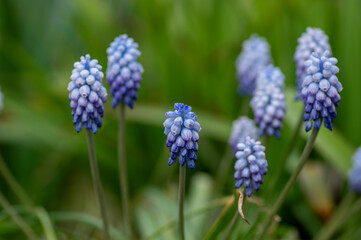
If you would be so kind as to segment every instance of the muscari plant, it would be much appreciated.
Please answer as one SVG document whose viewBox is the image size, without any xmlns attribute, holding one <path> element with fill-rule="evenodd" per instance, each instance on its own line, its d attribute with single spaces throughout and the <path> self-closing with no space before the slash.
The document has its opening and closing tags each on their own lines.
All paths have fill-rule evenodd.
<svg viewBox="0 0 361 240">
<path fill-rule="evenodd" d="M 338 67 L 335 65 L 337 62 L 337 58 L 329 57 L 330 53 L 327 51 L 321 54 L 314 52 L 306 62 L 305 62 L 307 74 L 302 84 L 302 89 L 301 94 L 304 101 L 305 108 L 304 113 L 304 119 L 306 122 L 306 131 L 313 129 L 301 156 L 298 165 L 292 174 L 272 208 L 264 225 L 260 234 L 257 239 L 262 239 L 271 223 L 274 216 L 279 210 L 285 199 L 288 193 L 294 184 L 305 163 L 309 156 L 323 121 L 326 128 L 332 131 L 332 122 L 336 116 L 336 108 L 339 104 L 340 98 L 339 92 L 342 90 L 342 86 L 336 75 L 339 71 Z"/>
<path fill-rule="evenodd" d="M 102 125 L 101 119 L 104 115 L 104 108 L 103 103 L 107 102 L 107 92 L 102 83 L 104 75 L 101 71 L 102 68 L 95 59 L 92 60 L 89 54 L 80 58 L 80 61 L 74 63 L 74 69 L 70 78 L 71 80 L 68 85 L 70 108 L 72 109 L 73 123 L 78 134 L 84 126 L 87 138 L 91 170 L 95 192 L 97 197 L 103 222 L 104 236 L 106 240 L 110 239 L 108 221 L 105 204 L 103 188 L 102 186 L 97 163 L 93 136 Z"/>
<path fill-rule="evenodd" d="M 107 50 L 108 58 L 108 65 L 106 73 L 107 82 L 110 87 L 110 93 L 112 97 L 112 104 L 113 108 L 119 107 L 118 153 L 119 179 L 121 189 L 122 201 L 123 221 L 127 226 L 128 233 L 132 236 L 134 235 L 133 230 L 132 223 L 129 211 L 129 199 L 126 164 L 125 143 L 125 107 L 134 108 L 135 101 L 138 99 L 138 91 L 140 87 L 141 75 L 144 71 L 142 65 L 137 61 L 140 54 L 137 43 L 125 34 L 123 34 L 115 38 Z"/>
<path fill-rule="evenodd" d="M 164 134 L 167 135 L 166 145 L 171 153 L 171 154 L 168 160 L 168 165 L 170 166 L 174 164 L 178 157 L 179 165 L 179 189 L 178 200 L 179 204 L 178 223 L 179 238 L 184 240 L 184 214 L 183 209 L 185 189 L 186 166 L 184 166 L 187 162 L 188 168 L 194 169 L 197 158 L 196 152 L 198 151 L 199 134 L 201 127 L 197 121 L 197 117 L 190 106 L 180 103 L 174 103 L 174 111 L 169 111 L 164 115 L 168 118 L 164 121 L 163 126 L 165 127 Z"/>
</svg>

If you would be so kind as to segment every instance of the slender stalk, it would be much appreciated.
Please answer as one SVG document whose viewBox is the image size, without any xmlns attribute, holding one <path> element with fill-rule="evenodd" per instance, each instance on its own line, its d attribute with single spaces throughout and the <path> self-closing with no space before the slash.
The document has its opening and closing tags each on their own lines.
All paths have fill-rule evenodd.
<svg viewBox="0 0 361 240">
<path fill-rule="evenodd" d="M 269 144 L 270 138 L 270 136 L 266 134 L 266 135 L 263 136 L 261 141 L 263 146 L 267 149 Z"/>
<path fill-rule="evenodd" d="M 228 228 L 227 229 L 225 234 L 223 238 L 224 240 L 228 240 L 230 237 L 233 229 L 236 224 L 239 217 L 239 214 L 237 209 L 235 213 L 235 214 L 232 219 Z"/>
<path fill-rule="evenodd" d="M 298 176 L 306 162 L 312 150 L 315 141 L 319 131 L 314 128 L 311 134 L 308 139 L 307 143 L 300 158 L 299 164 L 298 165 L 291 176 L 286 185 L 283 189 L 281 193 L 273 207 L 260 234 L 257 239 L 259 240 L 263 238 L 267 231 L 271 223 L 274 216 L 279 210 L 283 203 L 286 198 L 287 195 L 291 189 L 295 182 Z"/>
<path fill-rule="evenodd" d="M 286 162 L 295 147 L 299 136 L 303 121 L 303 115 L 304 111 L 302 109 L 301 114 L 301 115 L 297 124 L 296 128 L 293 133 L 289 146 L 285 154 L 277 166 L 278 166 L 275 174 L 273 178 L 272 179 L 273 183 L 272 184 L 268 189 L 274 189 L 275 185 L 276 184 L 277 184 L 285 167 Z"/>
<path fill-rule="evenodd" d="M 330 239 L 337 230 L 354 214 L 359 210 L 360 210 L 361 204 L 361 200 L 360 200 L 356 202 L 352 205 L 352 203 L 356 197 L 355 193 L 353 192 L 349 192 L 343 199 L 333 215 L 332 215 L 331 219 L 329 219 L 325 225 L 316 236 L 314 239 L 317 240 L 325 240 Z"/>
<path fill-rule="evenodd" d="M 30 208 L 32 208 L 35 206 L 34 205 L 28 196 L 23 189 L 16 180 L 8 168 L 0 153 L 0 173 L 3 177 L 6 182 L 12 190 L 13 191 L 15 195 L 21 203 L 21 204 Z"/>
<path fill-rule="evenodd" d="M 27 238 L 32 240 L 36 240 L 38 239 L 36 235 L 31 228 L 29 228 L 27 224 L 24 221 L 16 212 L 11 206 L 6 199 L 4 195 L 0 192 L 0 204 L 9 215 L 12 219 L 19 227 L 24 233 L 27 237 Z"/>
<path fill-rule="evenodd" d="M 126 105 L 122 102 L 119 107 L 120 107 L 119 116 L 118 149 L 118 160 L 119 172 L 119 176 L 121 191 L 122 201 L 123 221 L 127 229 L 127 233 L 133 238 L 133 231 L 129 211 L 129 196 L 128 192 L 127 171 L 126 163 L 125 142 L 125 109 Z"/>
<path fill-rule="evenodd" d="M 86 132 L 88 147 L 90 164 L 93 181 L 95 192 L 97 196 L 103 223 L 104 238 L 105 240 L 109 240 L 110 239 L 109 234 L 109 229 L 107 216 L 105 206 L 104 194 L 99 174 L 98 165 L 97 165 L 95 149 L 93 134 L 89 129 L 86 129 Z"/>
<path fill-rule="evenodd" d="M 185 187 L 186 169 L 186 165 L 182 166 L 180 164 L 179 169 L 179 200 L 178 198 L 179 205 L 178 224 L 179 238 L 180 240 L 184 240 L 185 239 L 184 234 L 184 203 Z"/>
</svg>

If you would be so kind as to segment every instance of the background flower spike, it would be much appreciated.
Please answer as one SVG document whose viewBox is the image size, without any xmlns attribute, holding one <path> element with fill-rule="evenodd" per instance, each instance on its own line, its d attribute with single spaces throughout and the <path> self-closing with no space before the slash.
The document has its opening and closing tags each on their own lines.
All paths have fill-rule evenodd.
<svg viewBox="0 0 361 240">
<path fill-rule="evenodd" d="M 142 66 L 137 60 L 141 53 L 138 49 L 138 44 L 134 42 L 133 38 L 129 38 L 126 34 L 123 34 L 118 37 L 112 42 L 107 50 L 108 56 L 107 78 L 107 82 L 110 87 L 110 93 L 112 97 L 112 105 L 115 109 L 121 101 L 131 108 L 133 108 L 135 102 L 138 98 L 138 91 L 140 87 L 141 75 L 144 71 Z"/>
</svg>

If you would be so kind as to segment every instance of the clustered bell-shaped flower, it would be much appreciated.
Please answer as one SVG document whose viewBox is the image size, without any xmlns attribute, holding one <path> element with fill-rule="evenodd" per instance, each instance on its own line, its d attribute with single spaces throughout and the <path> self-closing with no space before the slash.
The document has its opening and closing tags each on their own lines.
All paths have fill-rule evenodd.
<svg viewBox="0 0 361 240">
<path fill-rule="evenodd" d="M 245 141 L 246 137 L 250 137 L 254 139 L 258 138 L 257 137 L 257 128 L 255 125 L 254 121 L 245 116 L 240 116 L 237 120 L 233 121 L 233 124 L 230 138 L 229 139 L 229 144 L 235 153 L 237 149 L 237 144 Z"/>
<path fill-rule="evenodd" d="M 329 57 L 330 53 L 327 51 L 320 55 L 314 52 L 309 59 L 304 63 L 307 68 L 307 75 L 303 81 L 301 95 L 304 101 L 305 106 L 304 121 L 306 121 L 305 129 L 308 131 L 312 129 L 313 125 L 312 120 L 316 129 L 319 130 L 323 119 L 325 127 L 332 131 L 332 122 L 336 115 L 336 108 L 339 104 L 340 98 L 339 92 L 342 92 L 342 86 L 335 74 L 339 73 L 339 68 L 335 65 L 337 62 L 337 58 Z"/>
<path fill-rule="evenodd" d="M 108 55 L 107 82 L 110 87 L 110 93 L 113 98 L 112 103 L 113 109 L 122 101 L 128 106 L 133 109 L 134 103 L 138 97 L 138 91 L 140 87 L 141 75 L 144 71 L 142 65 L 136 61 L 140 55 L 140 51 L 138 49 L 138 44 L 131 38 L 130 38 L 125 34 L 118 37 L 112 42 L 107 50 Z"/>
<path fill-rule="evenodd" d="M 361 147 L 359 147 L 353 157 L 353 166 L 348 175 L 349 179 L 349 188 L 355 191 L 359 194 L 361 195 Z"/>
<path fill-rule="evenodd" d="M 166 145 L 169 149 L 171 153 L 168 163 L 169 166 L 175 163 L 178 156 L 179 156 L 179 163 L 183 166 L 187 162 L 188 168 L 194 169 L 197 158 L 196 152 L 198 151 L 199 132 L 201 129 L 200 125 L 197 121 L 197 117 L 195 113 L 191 112 L 192 108 L 182 103 L 175 103 L 174 105 L 175 111 L 170 111 L 165 114 L 167 118 L 163 124 L 165 128 L 164 132 L 167 137 Z"/>
<path fill-rule="evenodd" d="M 77 132 L 81 132 L 83 125 L 86 129 L 90 129 L 94 133 L 96 133 L 98 128 L 102 126 L 101 118 L 104 116 L 104 110 L 103 103 L 107 101 L 107 92 L 102 83 L 104 75 L 101 71 L 102 67 L 98 64 L 98 60 L 91 60 L 89 53 L 86 57 L 82 56 L 80 62 L 75 62 L 71 77 L 70 76 L 71 81 L 68 85 L 70 105 L 72 110 L 73 122 Z"/>
<path fill-rule="evenodd" d="M 260 37 L 259 38 L 257 34 L 253 34 L 248 40 L 244 41 L 242 51 L 238 57 L 236 61 L 237 76 L 239 83 L 239 91 L 240 95 L 245 96 L 252 96 L 256 86 L 256 80 L 258 73 L 262 70 L 267 66 L 272 63 L 272 60 L 270 52 L 270 47 L 265 38 Z"/>
<path fill-rule="evenodd" d="M 238 144 L 237 147 L 238 151 L 234 154 L 237 160 L 234 166 L 235 170 L 234 178 L 236 181 L 235 188 L 240 188 L 243 184 L 246 189 L 246 193 L 249 198 L 252 195 L 253 189 L 257 191 L 259 190 L 260 186 L 264 181 L 264 177 L 267 173 L 267 168 L 268 164 L 265 158 L 265 147 L 261 145 L 261 141 L 256 141 L 248 136 L 245 141 Z"/>
<path fill-rule="evenodd" d="M 321 29 L 315 28 L 307 28 L 305 34 L 304 32 L 298 40 L 298 45 L 294 56 L 294 60 L 296 63 L 296 82 L 298 94 L 295 98 L 300 98 L 299 96 L 302 89 L 302 84 L 307 74 L 306 67 L 304 63 L 310 58 L 312 53 L 315 52 L 319 55 L 322 55 L 326 51 L 331 51 L 329 42 L 328 37 Z"/>
<path fill-rule="evenodd" d="M 257 80 L 257 86 L 250 104 L 253 110 L 254 115 L 256 124 L 259 125 L 259 136 L 266 134 L 270 136 L 280 137 L 280 131 L 283 126 L 282 122 L 286 111 L 285 95 L 283 90 L 284 82 L 284 77 L 280 70 L 274 67 L 269 67 L 260 73 Z"/>
</svg>

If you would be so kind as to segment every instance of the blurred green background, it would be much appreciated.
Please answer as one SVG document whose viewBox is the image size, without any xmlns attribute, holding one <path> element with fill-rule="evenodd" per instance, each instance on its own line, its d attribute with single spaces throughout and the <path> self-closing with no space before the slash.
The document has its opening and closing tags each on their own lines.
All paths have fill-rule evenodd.
<svg viewBox="0 0 361 240">
<path fill-rule="evenodd" d="M 178 178 L 177 167 L 167 165 L 168 154 L 163 133 L 164 112 L 171 109 L 174 102 L 183 102 L 192 106 L 203 128 L 199 145 L 199 159 L 194 170 L 187 173 L 187 209 L 195 209 L 218 196 L 229 195 L 233 192 L 233 171 L 229 172 L 229 179 L 223 191 L 212 193 L 219 165 L 226 148 L 232 121 L 238 117 L 243 99 L 236 93 L 235 61 L 242 47 L 242 42 L 253 33 L 258 33 L 269 41 L 274 62 L 286 76 L 288 111 L 280 139 L 271 139 L 267 154 L 269 173 L 258 195 L 271 205 L 295 165 L 308 135 L 303 135 L 291 157 L 280 183 L 275 189 L 269 189 L 268 183 L 287 147 L 303 104 L 293 102 L 295 75 L 294 52 L 298 38 L 308 26 L 322 28 L 329 37 L 333 54 L 339 61 L 339 78 L 344 87 L 333 133 L 323 128 L 310 161 L 280 212 L 282 223 L 275 236 L 289 234 L 307 239 L 316 234 L 323 221 L 328 218 L 347 190 L 346 175 L 351 163 L 352 153 L 361 143 L 361 1 L 357 0 L 238 0 L 221 1 L 215 0 L 139 0 L 135 1 L 97 0 L 0 0 L 0 83 L 4 98 L 4 110 L 0 124 L 0 150 L 9 167 L 34 202 L 50 212 L 67 211 L 83 212 L 99 217 L 92 186 L 84 131 L 77 135 L 73 127 L 67 88 L 74 62 L 87 53 L 98 60 L 105 70 L 107 62 L 106 49 L 116 36 L 126 33 L 137 41 L 142 54 L 139 59 L 145 70 L 138 100 L 134 110 L 127 111 L 127 133 L 126 137 L 128 172 L 135 223 L 143 238 L 176 216 L 177 182 Z M 109 101 L 105 105 L 104 125 L 95 136 L 98 160 L 113 226 L 121 229 L 120 197 L 117 168 L 117 115 Z M 207 219 L 202 215 L 195 218 L 186 226 L 188 239 L 202 239 L 216 217 L 216 212 Z M 55 222 L 56 230 L 68 238 L 81 239 L 81 235 L 92 235 L 93 228 L 78 223 L 74 224 Z M 3 219 L 0 223 L 0 235 L 6 239 L 21 239 L 21 235 Z M 13 204 L 19 204 L 6 185 L 0 180 L 0 188 Z M 237 232 L 232 235 L 235 240 L 250 228 L 239 221 Z M 161 235 L 160 239 L 175 239 L 175 228 Z M 344 231 L 354 234 L 355 225 L 350 221 Z M 249 208 L 246 213 L 251 221 L 258 208 Z M 359 216 L 353 222 L 361 221 Z"/>
</svg>

